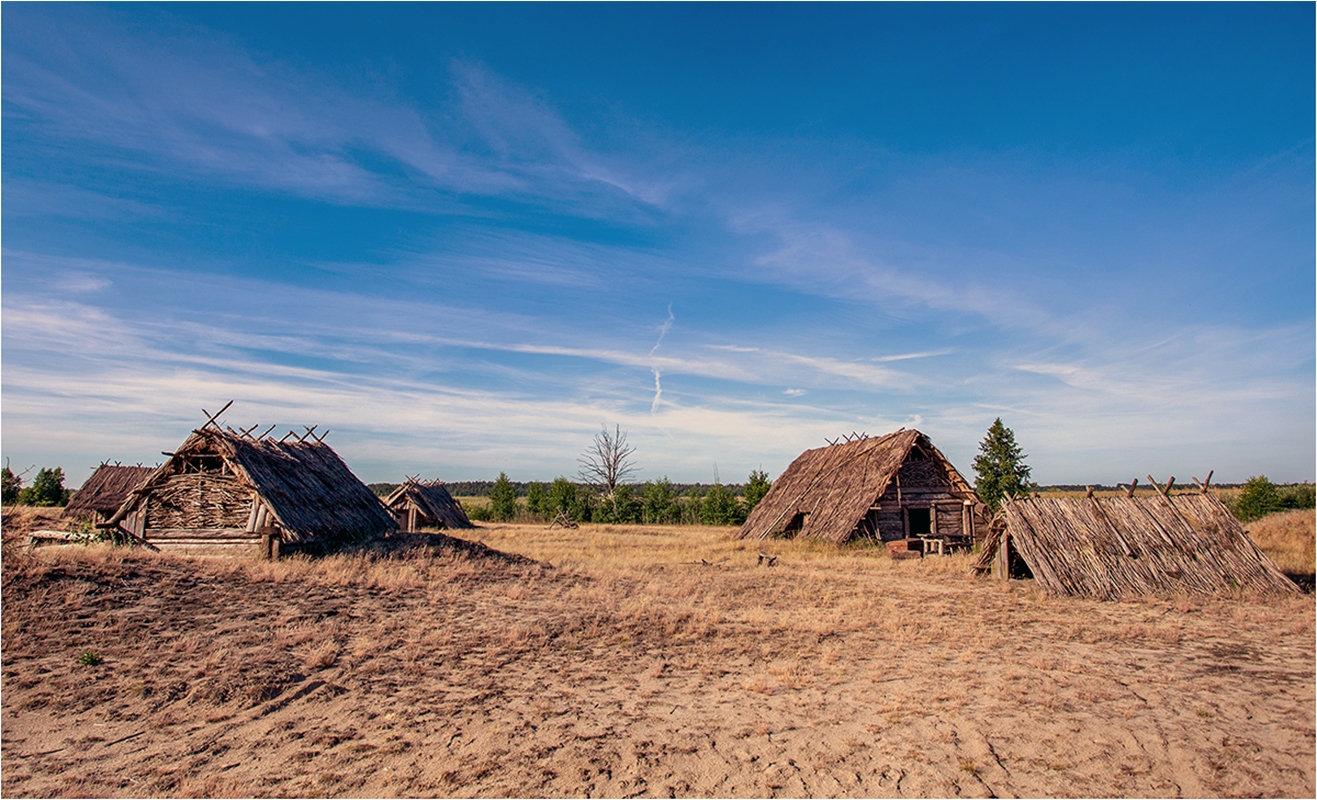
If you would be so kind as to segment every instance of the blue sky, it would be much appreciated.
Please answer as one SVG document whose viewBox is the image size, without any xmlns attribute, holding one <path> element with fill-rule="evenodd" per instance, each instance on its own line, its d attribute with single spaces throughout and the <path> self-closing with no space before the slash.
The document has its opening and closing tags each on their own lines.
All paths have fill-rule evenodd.
<svg viewBox="0 0 1317 800">
<path fill-rule="evenodd" d="M 576 473 L 576 458 L 603 424 L 629 430 L 643 479 L 740 481 L 754 467 L 776 476 L 798 452 L 850 431 L 924 430 L 966 475 L 983 433 L 997 416 L 1014 429 L 1041 483 L 1117 482 L 1144 476 L 1313 479 L 1315 431 L 1313 4 L 1046 5 L 4 4 L 3 9 L 2 448 L 14 467 L 62 464 L 75 486 L 103 459 L 153 463 L 225 400 L 230 425 L 318 425 L 361 478 L 378 482 L 402 477 L 547 479 Z"/>
</svg>

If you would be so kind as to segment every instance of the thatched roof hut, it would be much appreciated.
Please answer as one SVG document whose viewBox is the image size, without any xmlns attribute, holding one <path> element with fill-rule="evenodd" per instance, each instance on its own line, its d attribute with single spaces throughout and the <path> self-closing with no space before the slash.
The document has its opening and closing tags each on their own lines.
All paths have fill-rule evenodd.
<svg viewBox="0 0 1317 800">
<path fill-rule="evenodd" d="M 1206 594 L 1233 588 L 1289 594 L 1299 590 L 1251 540 L 1219 498 L 1206 493 L 1172 495 L 1160 493 L 1148 496 L 1033 498 L 1007 500 L 994 520 L 974 569 L 979 574 L 992 573 L 998 577 L 1033 577 L 1048 594 L 1111 599 L 1132 595 L 1179 593 Z"/>
<path fill-rule="evenodd" d="M 152 467 L 113 465 L 103 462 L 74 495 L 62 512 L 62 517 L 76 519 L 89 519 L 100 522 L 110 518 L 124 502 L 130 492 L 139 486 L 156 470 Z"/>
<path fill-rule="evenodd" d="M 821 539 L 838 543 L 857 538 L 887 541 L 919 537 L 944 539 L 956 543 L 966 543 L 974 536 L 976 495 L 972 487 L 924 434 L 915 430 L 904 430 L 878 437 L 860 438 L 806 451 L 788 466 L 748 517 L 739 534 L 740 538 L 764 538 L 774 535 Z"/>
<path fill-rule="evenodd" d="M 421 482 L 409 477 L 385 499 L 384 503 L 403 531 L 414 532 L 422 528 L 465 529 L 474 527 L 459 502 L 450 495 L 442 481 Z"/>
<path fill-rule="evenodd" d="M 254 437 L 209 424 L 191 435 L 146 481 L 132 491 L 108 523 L 140 542 L 157 547 L 193 547 L 236 546 L 277 555 L 278 551 L 364 539 L 396 530 L 396 523 L 380 502 L 328 445 L 310 435 L 290 441 Z"/>
</svg>

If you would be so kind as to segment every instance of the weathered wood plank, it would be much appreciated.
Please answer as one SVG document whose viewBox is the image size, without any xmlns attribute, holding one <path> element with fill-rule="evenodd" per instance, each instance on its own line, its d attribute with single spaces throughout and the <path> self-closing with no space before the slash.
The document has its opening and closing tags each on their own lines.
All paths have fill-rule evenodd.
<svg viewBox="0 0 1317 800">
<path fill-rule="evenodd" d="M 149 541 L 160 539 L 195 539 L 199 540 L 230 539 L 258 542 L 262 535 L 258 532 L 249 532 L 239 528 L 147 528 L 145 538 Z"/>
</svg>

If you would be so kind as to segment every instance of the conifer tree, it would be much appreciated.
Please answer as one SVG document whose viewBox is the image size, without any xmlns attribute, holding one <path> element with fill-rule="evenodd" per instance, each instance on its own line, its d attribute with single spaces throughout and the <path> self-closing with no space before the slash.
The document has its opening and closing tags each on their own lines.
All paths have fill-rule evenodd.
<svg viewBox="0 0 1317 800">
<path fill-rule="evenodd" d="M 1006 496 L 1024 494 L 1032 489 L 1030 481 L 1031 469 L 1024 464 L 1025 455 L 1017 444 L 1014 433 L 997 418 L 989 429 L 980 446 L 980 453 L 973 462 L 976 475 L 976 491 L 980 499 L 994 512 Z"/>
<path fill-rule="evenodd" d="M 495 521 L 510 521 L 516 516 L 516 492 L 505 473 L 501 471 L 489 493 L 491 515 Z"/>
<path fill-rule="evenodd" d="M 752 471 L 744 488 L 745 503 L 747 512 L 752 511 L 767 493 L 771 487 L 771 483 L 767 479 L 767 474 L 762 469 Z"/>
<path fill-rule="evenodd" d="M 8 466 L 4 466 L 2 474 L 3 482 L 3 497 L 2 501 L 4 505 L 11 505 L 17 502 L 21 491 L 23 487 L 21 477 L 12 472 Z"/>
</svg>

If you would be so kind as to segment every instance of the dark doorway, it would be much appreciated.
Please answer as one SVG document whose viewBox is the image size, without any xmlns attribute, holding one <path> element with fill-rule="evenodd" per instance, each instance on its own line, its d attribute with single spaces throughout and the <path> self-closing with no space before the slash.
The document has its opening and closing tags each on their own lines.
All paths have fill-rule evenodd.
<svg viewBox="0 0 1317 800">
<path fill-rule="evenodd" d="M 913 537 L 931 534 L 931 509 L 927 508 L 912 508 L 908 510 L 908 519 L 909 523 L 908 536 Z"/>
</svg>

